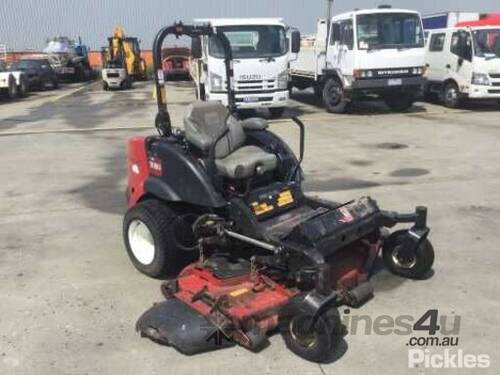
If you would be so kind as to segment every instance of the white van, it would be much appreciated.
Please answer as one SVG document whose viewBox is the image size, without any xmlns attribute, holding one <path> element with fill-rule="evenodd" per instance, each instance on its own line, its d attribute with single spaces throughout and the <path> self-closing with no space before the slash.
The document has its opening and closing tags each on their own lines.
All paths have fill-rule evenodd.
<svg viewBox="0 0 500 375">
<path fill-rule="evenodd" d="M 479 21 L 463 22 L 452 28 L 431 30 L 429 36 L 426 47 L 426 76 L 427 80 L 426 93 L 438 93 L 447 107 L 455 108 L 460 106 L 464 99 L 500 99 L 500 21 L 496 25 L 491 21 L 481 20 Z"/>
</svg>

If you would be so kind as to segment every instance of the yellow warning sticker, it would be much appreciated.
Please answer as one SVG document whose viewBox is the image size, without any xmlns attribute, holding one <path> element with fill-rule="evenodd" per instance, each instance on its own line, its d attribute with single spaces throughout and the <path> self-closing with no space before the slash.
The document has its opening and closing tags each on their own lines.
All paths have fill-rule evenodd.
<svg viewBox="0 0 500 375">
<path fill-rule="evenodd" d="M 246 288 L 239 288 L 241 289 L 237 289 L 229 293 L 230 296 L 233 297 L 237 297 L 248 292 L 249 290 Z"/>
</svg>

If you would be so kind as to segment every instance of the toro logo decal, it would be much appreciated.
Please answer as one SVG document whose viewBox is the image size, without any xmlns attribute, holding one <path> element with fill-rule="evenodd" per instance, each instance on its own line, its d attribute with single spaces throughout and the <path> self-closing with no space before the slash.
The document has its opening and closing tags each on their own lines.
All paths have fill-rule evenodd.
<svg viewBox="0 0 500 375">
<path fill-rule="evenodd" d="M 148 163 L 149 173 L 152 175 L 157 176 L 161 176 L 162 174 L 162 167 L 161 160 L 157 158 L 150 158 L 148 159 Z"/>
</svg>

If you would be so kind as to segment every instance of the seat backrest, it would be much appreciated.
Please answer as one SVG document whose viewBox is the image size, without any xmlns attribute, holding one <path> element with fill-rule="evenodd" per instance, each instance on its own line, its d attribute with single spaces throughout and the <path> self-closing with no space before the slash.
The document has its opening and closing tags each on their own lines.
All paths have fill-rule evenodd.
<svg viewBox="0 0 500 375">
<path fill-rule="evenodd" d="M 189 105 L 184 121 L 186 139 L 202 151 L 209 151 L 218 137 L 226 128 L 230 131 L 216 144 L 215 154 L 215 158 L 223 158 L 243 145 L 245 141 L 245 134 L 241 123 L 233 117 L 229 115 L 227 108 L 218 101 L 198 101 Z"/>
</svg>

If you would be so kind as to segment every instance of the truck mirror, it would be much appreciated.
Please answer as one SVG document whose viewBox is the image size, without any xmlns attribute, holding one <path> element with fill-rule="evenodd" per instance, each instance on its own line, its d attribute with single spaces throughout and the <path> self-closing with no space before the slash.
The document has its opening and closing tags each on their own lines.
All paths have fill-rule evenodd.
<svg viewBox="0 0 500 375">
<path fill-rule="evenodd" d="M 202 52 L 201 39 L 198 37 L 194 37 L 192 38 L 191 49 L 191 55 L 193 59 L 200 59 L 202 56 Z"/>
<path fill-rule="evenodd" d="M 291 32 L 291 52 L 294 53 L 298 53 L 300 50 L 301 36 L 299 31 L 295 30 Z"/>
</svg>

